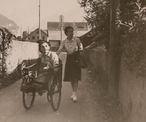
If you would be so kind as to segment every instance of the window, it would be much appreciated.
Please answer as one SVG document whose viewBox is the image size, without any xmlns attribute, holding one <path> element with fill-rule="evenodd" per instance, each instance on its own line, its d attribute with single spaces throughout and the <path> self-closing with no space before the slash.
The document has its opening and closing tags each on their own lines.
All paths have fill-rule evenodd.
<svg viewBox="0 0 146 122">
<path fill-rule="evenodd" d="M 35 40 L 35 36 L 34 37 L 33 35 L 32 40 Z"/>
</svg>

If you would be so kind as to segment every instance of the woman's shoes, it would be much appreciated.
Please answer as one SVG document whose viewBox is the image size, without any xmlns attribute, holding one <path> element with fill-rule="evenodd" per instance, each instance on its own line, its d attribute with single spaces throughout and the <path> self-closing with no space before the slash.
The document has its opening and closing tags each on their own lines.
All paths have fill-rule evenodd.
<svg viewBox="0 0 146 122">
<path fill-rule="evenodd" d="M 73 94 L 71 97 L 71 99 L 74 101 L 72 102 L 77 102 L 77 96 Z"/>
<path fill-rule="evenodd" d="M 73 98 L 73 102 L 77 102 L 77 97 L 75 95 Z"/>
</svg>

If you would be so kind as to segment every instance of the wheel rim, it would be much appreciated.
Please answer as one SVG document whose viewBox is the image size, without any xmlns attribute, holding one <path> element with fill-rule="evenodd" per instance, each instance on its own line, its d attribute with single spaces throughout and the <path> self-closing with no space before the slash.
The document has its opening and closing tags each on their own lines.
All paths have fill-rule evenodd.
<svg viewBox="0 0 146 122">
<path fill-rule="evenodd" d="M 47 88 L 48 92 L 47 93 L 47 99 L 49 103 L 51 98 L 50 97 L 51 92 L 50 94 L 51 88 L 51 87 L 53 83 L 54 78 L 53 78 L 48 82 L 47 86 L 48 84 Z"/>
<path fill-rule="evenodd" d="M 26 109 L 30 109 L 32 107 L 35 97 L 35 92 L 23 92 L 23 104 Z"/>
<path fill-rule="evenodd" d="M 61 88 L 59 84 L 59 83 L 55 84 L 52 84 L 50 94 L 50 99 L 52 107 L 54 111 L 58 110 L 59 106 L 60 106 L 61 98 Z"/>
</svg>

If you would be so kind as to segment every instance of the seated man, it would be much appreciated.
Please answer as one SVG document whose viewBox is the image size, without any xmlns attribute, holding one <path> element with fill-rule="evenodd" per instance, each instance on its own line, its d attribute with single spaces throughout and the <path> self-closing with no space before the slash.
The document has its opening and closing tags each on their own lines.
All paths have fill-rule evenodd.
<svg viewBox="0 0 146 122">
<path fill-rule="evenodd" d="M 39 50 L 41 54 L 40 53 L 40 57 L 38 61 L 38 76 L 36 80 L 39 82 L 47 82 L 53 78 L 52 76 L 56 75 L 60 72 L 61 74 L 60 70 L 62 70 L 62 68 L 60 68 L 61 64 L 61 59 L 60 61 L 58 55 L 54 52 L 50 51 L 50 47 L 48 43 L 46 42 L 41 42 L 39 45 Z M 60 80 L 62 80 L 61 78 Z"/>
<path fill-rule="evenodd" d="M 59 59 L 58 55 L 54 52 L 50 51 L 50 47 L 47 42 L 41 42 L 40 44 L 39 42 L 39 47 L 40 55 L 38 59 L 34 61 L 36 62 L 34 63 L 33 64 L 34 65 L 29 65 L 27 66 L 29 71 L 34 71 L 35 73 L 35 80 L 32 80 L 35 82 L 31 82 L 32 85 L 31 86 L 37 90 L 41 90 L 45 88 L 45 89 L 48 88 L 48 85 L 45 84 L 49 83 L 50 84 L 53 80 L 54 76 L 58 75 L 59 77 L 60 84 L 62 81 L 62 64 L 60 60 Z M 30 64 L 32 64 L 27 61 L 25 64 L 27 65 L 27 63 Z M 25 66 L 24 67 L 25 69 Z"/>
<path fill-rule="evenodd" d="M 40 90 L 46 88 L 48 88 L 48 85 L 45 84 L 49 83 L 50 84 L 53 79 L 55 75 L 59 75 L 59 80 L 61 84 L 62 78 L 62 68 L 61 61 L 59 59 L 58 55 L 54 52 L 50 51 L 50 47 L 47 42 L 42 42 L 40 43 L 39 44 L 39 48 L 40 54 L 39 59 L 38 59 L 34 69 L 37 71 L 35 78 L 35 82 L 33 82 L 33 86 L 36 90 Z"/>
</svg>

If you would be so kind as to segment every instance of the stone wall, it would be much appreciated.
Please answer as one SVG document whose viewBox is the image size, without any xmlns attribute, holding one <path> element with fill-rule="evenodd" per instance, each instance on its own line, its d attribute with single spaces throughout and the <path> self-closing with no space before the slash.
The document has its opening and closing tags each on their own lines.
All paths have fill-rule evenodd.
<svg viewBox="0 0 146 122">
<path fill-rule="evenodd" d="M 104 46 L 98 46 L 100 47 L 96 47 L 91 49 L 86 49 L 84 50 L 86 57 L 86 59 L 87 63 L 86 63 L 88 66 L 88 70 L 91 71 L 92 78 L 95 82 L 99 82 L 98 83 L 101 87 L 101 89 L 102 91 L 107 90 L 108 85 L 107 76 L 107 67 L 106 62 L 107 64 L 106 60 L 107 62 L 106 58 L 107 52 Z"/>
<path fill-rule="evenodd" d="M 139 77 L 138 78 L 134 72 L 129 72 L 124 65 L 124 63 L 122 63 L 121 67 L 121 71 L 119 87 L 119 96 L 120 102 L 122 106 L 122 109 L 125 121 L 123 122 L 145 122 L 146 120 L 146 87 L 146 78 Z"/>
</svg>

